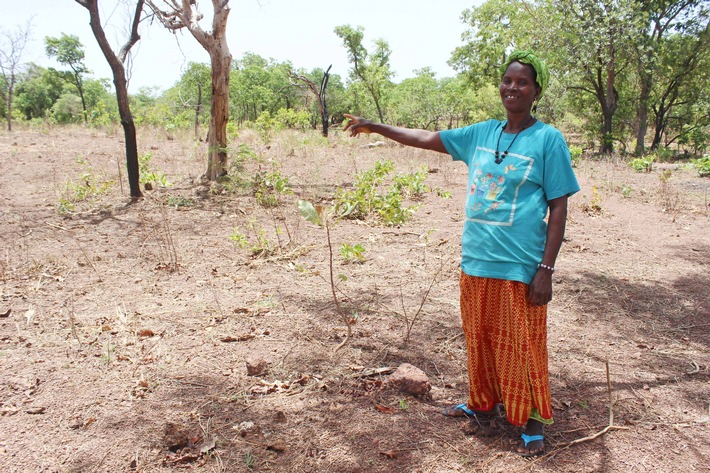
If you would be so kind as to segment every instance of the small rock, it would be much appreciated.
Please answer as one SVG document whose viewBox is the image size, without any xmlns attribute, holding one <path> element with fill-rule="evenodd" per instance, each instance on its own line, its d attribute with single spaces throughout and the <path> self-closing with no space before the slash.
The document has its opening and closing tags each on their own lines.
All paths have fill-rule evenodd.
<svg viewBox="0 0 710 473">
<path fill-rule="evenodd" d="M 250 358 L 246 360 L 247 374 L 250 376 L 259 376 L 265 373 L 269 365 L 267 361 L 262 358 Z"/>
<path fill-rule="evenodd" d="M 416 396 L 423 396 L 428 394 L 431 389 L 431 384 L 426 374 L 418 368 L 408 363 L 404 363 L 398 367 L 396 371 L 388 378 L 387 383 L 390 387 L 397 389 L 402 392 Z"/>
</svg>

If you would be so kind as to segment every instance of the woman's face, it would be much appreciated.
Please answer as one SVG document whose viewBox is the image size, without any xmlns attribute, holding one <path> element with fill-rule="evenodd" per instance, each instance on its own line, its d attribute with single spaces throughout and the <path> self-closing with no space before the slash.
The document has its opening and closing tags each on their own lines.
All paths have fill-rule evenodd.
<svg viewBox="0 0 710 473">
<path fill-rule="evenodd" d="M 535 100 L 538 96 L 540 92 L 533 75 L 533 70 L 532 66 L 513 61 L 508 67 L 499 87 L 500 94 L 503 105 L 509 113 L 525 113 L 530 111 Z"/>
</svg>

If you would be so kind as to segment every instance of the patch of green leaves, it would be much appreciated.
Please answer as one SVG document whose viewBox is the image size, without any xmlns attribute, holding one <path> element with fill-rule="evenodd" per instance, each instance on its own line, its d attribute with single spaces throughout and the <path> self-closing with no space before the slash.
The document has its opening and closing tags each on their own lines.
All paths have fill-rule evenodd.
<svg viewBox="0 0 710 473">
<path fill-rule="evenodd" d="M 694 168 L 697 172 L 700 177 L 706 177 L 710 176 L 710 156 L 706 156 L 696 159 L 691 159 L 691 163 Z"/>
<path fill-rule="evenodd" d="M 143 185 L 167 187 L 172 185 L 168 180 L 164 173 L 152 170 L 151 165 L 152 153 L 148 152 L 138 157 L 139 165 L 139 182 Z"/>
<path fill-rule="evenodd" d="M 380 218 L 385 225 L 398 225 L 407 222 L 415 212 L 417 206 L 404 206 L 403 202 L 405 197 L 420 198 L 428 189 L 424 183 L 428 174 L 424 170 L 412 174 L 397 176 L 393 179 L 388 189 L 385 185 L 385 180 L 394 169 L 394 162 L 387 160 L 383 160 L 376 162 L 374 168 L 364 171 L 357 175 L 353 190 L 338 189 L 335 198 L 334 213 L 342 218 L 357 219 L 364 219 L 373 214 Z"/>
<path fill-rule="evenodd" d="M 277 169 L 271 172 L 260 172 L 255 175 L 252 181 L 252 186 L 256 200 L 261 205 L 265 207 L 276 207 L 281 204 L 283 196 L 293 194 L 293 190 L 290 186 L 288 178 L 282 175 Z"/>
<path fill-rule="evenodd" d="M 646 157 L 636 158 L 631 161 L 630 165 L 634 170 L 634 171 L 639 173 L 644 172 L 651 172 L 654 159 L 653 155 Z"/>
<path fill-rule="evenodd" d="M 93 202 L 99 197 L 107 193 L 113 186 L 114 182 L 105 178 L 101 175 L 97 176 L 94 172 L 92 167 L 88 166 L 86 170 L 82 172 L 76 180 L 68 180 L 65 184 L 65 188 L 61 195 L 55 208 L 60 215 L 67 215 L 74 212 L 76 204 L 82 202 Z M 87 164 L 86 160 L 81 162 Z"/>
<path fill-rule="evenodd" d="M 341 255 L 346 262 L 364 262 L 365 258 L 364 254 L 366 250 L 362 245 L 357 243 L 353 245 L 346 243 L 341 243 L 339 250 Z"/>
<path fill-rule="evenodd" d="M 574 146 L 569 146 L 569 150 L 571 158 L 572 165 L 573 167 L 577 167 L 582 158 L 583 150 L 581 147 L 572 145 Z"/>
</svg>

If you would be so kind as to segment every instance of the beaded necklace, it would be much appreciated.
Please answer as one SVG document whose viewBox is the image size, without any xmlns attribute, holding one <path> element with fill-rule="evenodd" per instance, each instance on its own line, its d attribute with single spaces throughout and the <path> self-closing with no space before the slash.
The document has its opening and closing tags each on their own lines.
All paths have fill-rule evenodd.
<svg viewBox="0 0 710 473">
<path fill-rule="evenodd" d="M 529 120 L 526 122 L 518 133 L 516 133 L 513 139 L 505 151 L 500 156 L 499 150 L 499 146 L 502 135 L 507 124 L 503 125 L 497 141 L 496 149 L 495 154 L 495 160 L 496 164 L 500 164 L 507 155 L 513 144 L 517 138 L 519 134 L 527 128 L 530 124 L 530 123 L 534 121 L 534 117 L 531 116 Z"/>
</svg>

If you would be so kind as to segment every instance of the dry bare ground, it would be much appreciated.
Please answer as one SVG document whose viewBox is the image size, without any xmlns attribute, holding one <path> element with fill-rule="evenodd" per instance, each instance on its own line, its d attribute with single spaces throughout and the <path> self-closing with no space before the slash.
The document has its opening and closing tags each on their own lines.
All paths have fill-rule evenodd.
<svg viewBox="0 0 710 473">
<path fill-rule="evenodd" d="M 277 208 L 262 208 L 248 189 L 227 193 L 200 183 L 206 149 L 187 138 L 144 129 L 140 134 L 141 153 L 152 153 L 151 167 L 166 174 L 173 186 L 145 193 L 146 198 L 132 205 L 125 194 L 122 133 L 69 128 L 0 132 L 0 470 L 7 472 L 252 471 L 303 472 L 674 472 L 709 471 L 710 445 L 710 233 L 709 182 L 682 165 L 667 165 L 639 175 L 616 160 L 582 161 L 576 171 L 584 189 L 572 199 L 566 241 L 560 256 L 549 317 L 550 367 L 556 422 L 547 432 L 547 455 L 528 461 L 512 452 L 519 442 L 519 430 L 505 424 L 467 436 L 466 421 L 443 418 L 440 408 L 466 399 L 465 355 L 458 314 L 458 261 L 466 169 L 444 156 L 395 146 L 365 147 L 366 139 L 353 140 L 337 134 L 325 142 L 314 133 L 282 132 L 267 149 L 256 135 L 244 131 L 237 141 L 253 148 L 260 160 L 248 160 L 242 173 L 247 179 L 278 164 L 295 191 Z M 346 220 L 332 227 L 335 256 L 339 300 L 352 323 L 353 337 L 341 350 L 335 351 L 346 332 L 333 303 L 324 230 L 302 220 L 295 207 L 297 198 L 330 204 L 336 188 L 345 187 L 380 158 L 394 161 L 398 174 L 429 166 L 427 185 L 453 193 L 451 200 L 427 192 L 411 222 L 394 228 Z M 386 388 L 387 369 L 407 362 L 427 372 L 432 384 L 431 397 L 422 400 Z M 81 183 L 88 176 L 117 183 L 94 201 L 76 204 L 71 216 L 56 212 L 68 180 Z M 263 236 L 262 246 L 283 247 L 257 257 L 228 238 L 238 233 Z M 345 263 L 336 248 L 342 243 L 361 243 L 366 249 L 364 263 Z M 261 359 L 269 364 L 263 374 L 248 376 L 246 362 Z M 659 179 L 665 167 L 673 169 L 670 180 Z M 404 344 L 407 324 L 412 326 L 410 344 Z"/>
</svg>

